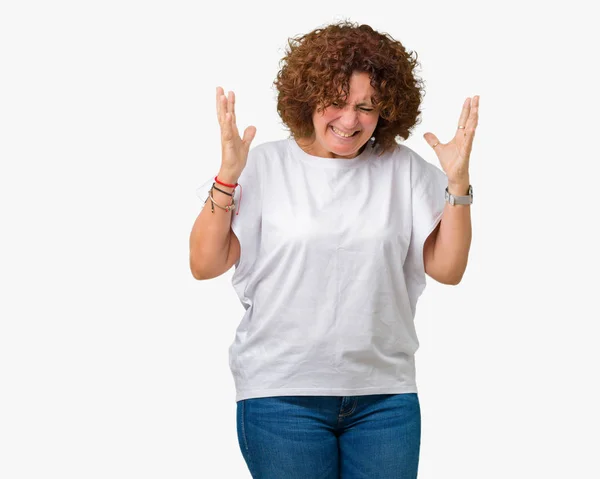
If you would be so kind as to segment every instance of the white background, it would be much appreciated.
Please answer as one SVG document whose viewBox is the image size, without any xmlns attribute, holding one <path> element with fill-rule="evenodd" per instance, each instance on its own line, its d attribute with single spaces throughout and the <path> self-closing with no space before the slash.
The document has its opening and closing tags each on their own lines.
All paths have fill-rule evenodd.
<svg viewBox="0 0 600 479">
<path fill-rule="evenodd" d="M 597 24 L 581 2 L 401 2 L 269 2 L 202 6 L 198 1 L 3 2 L 0 11 L 0 476 L 4 478 L 160 478 L 249 477 L 236 438 L 234 387 L 226 356 L 243 311 L 229 282 L 234 269 L 211 281 L 196 281 L 189 271 L 189 233 L 202 204 L 195 190 L 220 167 L 220 140 L 215 108 L 215 87 L 236 91 L 238 127 L 257 126 L 254 145 L 287 137 L 276 111 L 274 81 L 288 38 L 341 19 L 367 24 L 398 39 L 418 54 L 426 87 L 422 121 L 406 144 L 434 164 L 440 163 L 421 135 L 430 130 L 444 143 L 452 139 L 464 98 L 480 94 L 480 118 L 471 159 L 473 240 L 467 272 L 459 286 L 444 286 L 431 279 L 419 302 L 416 320 L 421 346 L 417 354 L 417 373 L 423 425 L 419 479 L 599 478 L 598 305 L 598 194 L 598 119 Z"/>
</svg>

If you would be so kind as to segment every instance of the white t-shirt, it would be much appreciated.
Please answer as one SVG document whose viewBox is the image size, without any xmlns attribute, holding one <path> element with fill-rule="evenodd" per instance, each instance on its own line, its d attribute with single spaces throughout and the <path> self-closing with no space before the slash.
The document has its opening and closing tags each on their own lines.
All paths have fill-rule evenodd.
<svg viewBox="0 0 600 479">
<path fill-rule="evenodd" d="M 242 188 L 236 188 L 232 228 L 240 242 L 241 254 L 232 278 L 232 284 L 245 310 L 229 352 L 229 363 L 236 387 L 236 400 L 269 396 L 308 395 L 352 396 L 417 392 L 414 356 L 419 346 L 414 324 L 417 300 L 426 286 L 423 258 L 423 243 L 440 221 L 445 204 L 444 191 L 448 183 L 444 172 L 402 144 L 379 157 L 370 139 L 362 153 L 353 159 L 325 158 L 309 155 L 291 138 L 257 145 L 250 150 L 246 166 L 238 181 Z M 205 200 L 213 178 L 197 189 L 198 196 Z"/>
</svg>

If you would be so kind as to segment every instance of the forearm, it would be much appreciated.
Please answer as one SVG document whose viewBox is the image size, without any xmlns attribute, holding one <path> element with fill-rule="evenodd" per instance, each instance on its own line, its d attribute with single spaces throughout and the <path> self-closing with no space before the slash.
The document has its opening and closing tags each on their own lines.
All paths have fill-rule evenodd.
<svg viewBox="0 0 600 479">
<path fill-rule="evenodd" d="M 470 205 L 452 205 L 446 203 L 438 232 L 436 237 L 433 257 L 444 265 L 443 270 L 447 272 L 449 284 L 459 284 L 466 269 L 472 234 Z M 451 194 L 459 196 L 467 195 L 469 187 L 469 178 L 457 185 L 449 183 L 448 190 Z"/>
<path fill-rule="evenodd" d="M 194 223 L 190 236 L 190 268 L 194 276 L 199 279 L 207 275 L 212 276 L 212 272 L 220 269 L 227 261 L 229 251 L 232 214 L 236 213 L 235 209 L 228 212 L 215 205 L 213 213 L 211 200 L 209 198 Z M 224 206 L 231 204 L 231 197 L 213 188 L 212 195 L 217 204 Z M 232 175 L 222 171 L 218 175 L 219 180 L 229 184 L 235 184 L 239 175 Z M 216 185 L 222 190 L 232 194 L 235 189 L 221 185 Z"/>
</svg>

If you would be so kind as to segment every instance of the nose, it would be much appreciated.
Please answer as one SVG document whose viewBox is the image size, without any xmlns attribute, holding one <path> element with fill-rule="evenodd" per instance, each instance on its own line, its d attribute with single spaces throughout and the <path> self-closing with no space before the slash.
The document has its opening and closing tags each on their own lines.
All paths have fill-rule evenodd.
<svg viewBox="0 0 600 479">
<path fill-rule="evenodd" d="M 344 127 L 347 131 L 351 130 L 355 128 L 358 122 L 358 112 L 354 108 L 350 106 L 343 110 L 340 121 L 341 126 Z"/>
</svg>

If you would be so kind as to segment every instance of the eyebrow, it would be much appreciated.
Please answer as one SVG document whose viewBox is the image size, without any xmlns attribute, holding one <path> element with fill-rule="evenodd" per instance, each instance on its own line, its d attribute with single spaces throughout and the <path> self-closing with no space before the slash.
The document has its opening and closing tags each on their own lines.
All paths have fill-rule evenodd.
<svg viewBox="0 0 600 479">
<path fill-rule="evenodd" d="M 367 106 L 374 107 L 374 106 L 371 101 L 368 101 L 364 100 L 356 104 L 356 106 Z"/>
</svg>

